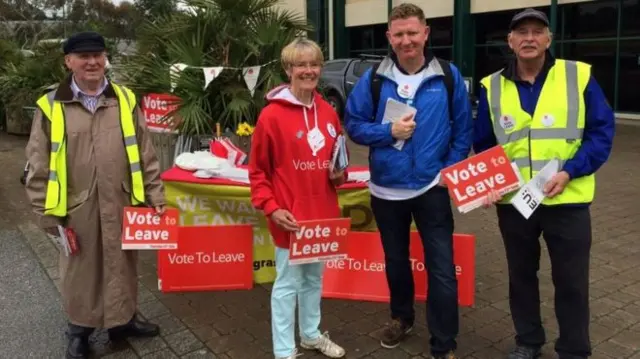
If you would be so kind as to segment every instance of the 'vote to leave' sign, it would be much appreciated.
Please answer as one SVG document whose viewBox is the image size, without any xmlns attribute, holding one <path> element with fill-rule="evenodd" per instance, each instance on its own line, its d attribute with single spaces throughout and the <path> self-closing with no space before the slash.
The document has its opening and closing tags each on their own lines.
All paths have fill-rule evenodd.
<svg viewBox="0 0 640 359">
<path fill-rule="evenodd" d="M 176 124 L 173 117 L 168 117 L 169 114 L 176 110 L 179 98 L 170 94 L 157 94 L 151 93 L 143 97 L 141 107 L 142 111 L 144 115 L 147 128 L 154 131 L 163 132 L 172 130 Z"/>
<path fill-rule="evenodd" d="M 466 213 L 481 206 L 487 195 L 493 190 L 502 195 L 518 189 L 521 184 L 516 171 L 506 155 L 502 146 L 498 145 L 490 149 L 442 170 L 442 174 L 447 185 L 451 196 L 456 206 L 461 213 Z"/>
<path fill-rule="evenodd" d="M 175 250 L 169 250 L 157 251 L 158 287 L 163 292 L 188 292 L 251 289 L 253 285 L 253 226 L 249 224 L 237 225 L 185 226 L 178 227 L 179 239 L 179 248 Z"/>
<path fill-rule="evenodd" d="M 122 245 L 122 250 L 145 250 L 168 249 L 176 249 L 178 246 L 178 226 L 179 210 L 172 208 L 167 208 L 163 215 L 157 215 L 154 209 L 150 208 L 134 207 L 125 207 L 123 220 Z"/>
<path fill-rule="evenodd" d="M 351 225 L 351 218 L 337 218 L 331 219 L 300 221 L 298 222 L 299 230 L 290 234 L 289 262 L 293 265 L 346 258 L 346 240 L 349 234 Z"/>
</svg>

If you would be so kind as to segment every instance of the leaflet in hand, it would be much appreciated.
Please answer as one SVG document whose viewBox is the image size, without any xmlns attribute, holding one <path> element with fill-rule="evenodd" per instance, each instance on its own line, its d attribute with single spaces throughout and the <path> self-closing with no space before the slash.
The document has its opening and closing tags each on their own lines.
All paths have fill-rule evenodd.
<svg viewBox="0 0 640 359">
<path fill-rule="evenodd" d="M 70 228 L 66 228 L 59 225 L 57 226 L 59 235 L 57 236 L 49 235 L 52 239 L 56 245 L 58 245 L 66 256 L 75 255 L 79 250 L 78 242 L 74 231 Z"/>
<path fill-rule="evenodd" d="M 341 171 L 347 168 L 349 162 L 348 158 L 347 151 L 346 139 L 344 135 L 341 134 L 337 136 L 333 151 L 331 162 L 331 170 Z"/>
<path fill-rule="evenodd" d="M 390 123 L 394 123 L 409 114 L 415 115 L 417 113 L 417 109 L 404 103 L 398 101 L 392 98 L 388 98 L 385 107 L 385 111 L 383 117 L 382 124 Z M 401 150 L 404 144 L 405 140 L 398 140 L 394 143 L 393 147 L 397 149 L 397 150 Z"/>
<path fill-rule="evenodd" d="M 547 182 L 552 179 L 555 174 L 559 171 L 560 163 L 558 159 L 553 159 L 542 168 L 526 185 L 521 188 L 511 200 L 512 205 L 521 213 L 524 218 L 528 219 L 539 206 L 546 197 L 544 193 L 544 187 Z"/>
</svg>

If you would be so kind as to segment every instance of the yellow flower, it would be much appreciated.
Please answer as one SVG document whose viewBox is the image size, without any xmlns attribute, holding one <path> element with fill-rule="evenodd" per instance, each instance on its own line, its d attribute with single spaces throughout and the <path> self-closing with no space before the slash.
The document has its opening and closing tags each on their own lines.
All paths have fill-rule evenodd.
<svg viewBox="0 0 640 359">
<path fill-rule="evenodd" d="M 253 127 L 249 124 L 247 122 L 243 122 L 238 124 L 238 126 L 236 130 L 236 135 L 241 136 L 248 136 L 252 135 L 254 131 L 254 127 Z"/>
</svg>

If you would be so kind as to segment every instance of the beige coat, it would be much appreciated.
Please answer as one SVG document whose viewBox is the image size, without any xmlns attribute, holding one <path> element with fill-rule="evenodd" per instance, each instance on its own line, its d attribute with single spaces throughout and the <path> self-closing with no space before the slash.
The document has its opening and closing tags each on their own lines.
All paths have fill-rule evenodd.
<svg viewBox="0 0 640 359">
<path fill-rule="evenodd" d="M 123 207 L 130 205 L 131 183 L 120 124 L 118 102 L 113 88 L 109 85 L 102 96 L 95 114 L 91 114 L 73 94 L 69 79 L 56 90 L 55 99 L 64 102 L 66 125 L 68 187 L 68 215 L 65 223 L 76 231 L 81 251 L 77 256 L 67 257 L 61 252 L 60 261 L 61 288 L 64 306 L 71 323 L 82 326 L 96 328 L 109 328 L 127 323 L 135 313 L 137 300 L 137 253 L 133 251 L 122 251 L 120 242 L 122 227 Z M 26 153 L 29 166 L 26 188 L 28 196 L 43 228 L 52 227 L 64 223 L 59 218 L 43 215 L 49 164 L 50 142 L 50 123 L 38 110 L 35 115 Z M 160 167 L 141 111 L 137 107 L 135 115 L 147 201 L 150 206 L 165 205 L 163 186 L 160 177 Z"/>
</svg>

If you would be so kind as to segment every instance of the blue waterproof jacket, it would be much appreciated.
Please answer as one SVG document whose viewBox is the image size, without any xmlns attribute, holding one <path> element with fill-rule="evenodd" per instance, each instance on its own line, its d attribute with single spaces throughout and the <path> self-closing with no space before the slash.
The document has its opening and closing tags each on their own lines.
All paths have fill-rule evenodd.
<svg viewBox="0 0 640 359">
<path fill-rule="evenodd" d="M 417 109 L 415 130 L 411 138 L 406 140 L 402 149 L 398 150 L 392 146 L 396 141 L 392 136 L 391 123 L 382 124 L 387 99 L 391 97 L 400 102 L 407 103 L 407 99 L 400 98 L 397 91 L 398 86 L 393 74 L 394 58 L 386 57 L 379 66 L 377 73 L 381 78 L 381 92 L 375 119 L 370 85 L 372 77 L 371 68 L 362 76 L 348 97 L 345 112 L 345 128 L 351 140 L 358 144 L 370 147 L 369 160 L 371 180 L 376 185 L 389 188 L 410 189 L 420 189 L 432 182 L 442 169 L 465 159 L 470 151 L 473 139 L 473 122 L 470 103 L 466 87 L 459 71 L 454 65 L 450 64 L 454 82 L 453 105 L 453 124 L 450 124 L 447 89 L 443 80 L 444 74 L 439 62 L 432 56 L 427 58 L 427 65 L 421 82 L 410 105 Z"/>
</svg>

